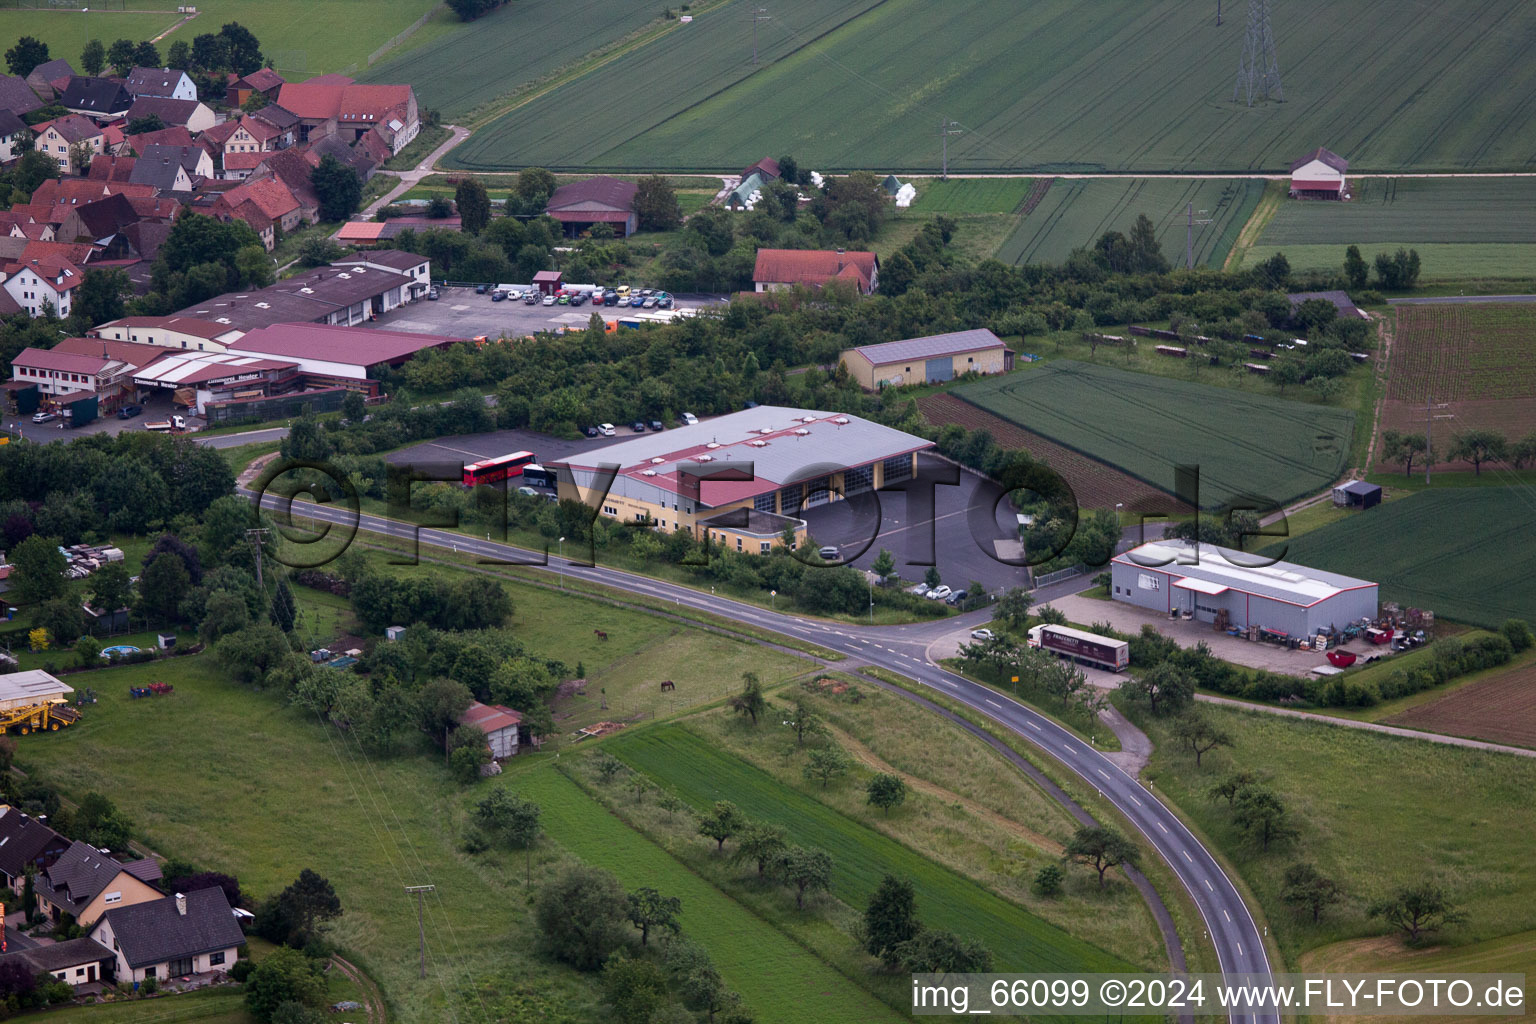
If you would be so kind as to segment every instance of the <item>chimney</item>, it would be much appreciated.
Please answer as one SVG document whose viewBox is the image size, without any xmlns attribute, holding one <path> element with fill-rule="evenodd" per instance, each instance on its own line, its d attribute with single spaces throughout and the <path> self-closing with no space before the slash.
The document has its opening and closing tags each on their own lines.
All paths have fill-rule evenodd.
<svg viewBox="0 0 1536 1024">
<path fill-rule="evenodd" d="M 184 894 L 176 892 L 175 896 L 176 908 L 179 915 L 184 917 L 186 914 L 186 898 Z"/>
</svg>

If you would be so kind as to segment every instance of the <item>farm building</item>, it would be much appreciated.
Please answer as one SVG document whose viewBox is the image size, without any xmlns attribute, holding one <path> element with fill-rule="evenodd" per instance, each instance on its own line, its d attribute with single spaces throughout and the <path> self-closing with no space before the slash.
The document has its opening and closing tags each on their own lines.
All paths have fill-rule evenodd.
<svg viewBox="0 0 1536 1024">
<path fill-rule="evenodd" d="M 600 223 L 608 223 L 618 237 L 627 237 L 638 229 L 638 219 L 633 207 L 638 188 L 636 184 L 605 176 L 598 176 L 583 181 L 560 186 L 549 198 L 545 212 L 562 225 L 567 236 L 574 237 Z"/>
<path fill-rule="evenodd" d="M 819 288 L 833 280 L 845 281 L 856 286 L 859 292 L 866 295 L 873 293 L 878 285 L 879 259 L 873 252 L 840 250 L 798 250 L 760 249 L 757 253 L 753 277 L 756 292 L 767 292 L 799 285 L 811 288 Z"/>
<path fill-rule="evenodd" d="M 1353 480 L 1332 489 L 1333 502 L 1334 506 L 1368 509 L 1380 504 L 1382 499 L 1382 490 L 1380 486 L 1357 480 Z"/>
<path fill-rule="evenodd" d="M 371 370 L 376 372 L 400 365 L 426 349 L 449 347 L 463 339 L 441 335 L 305 323 L 283 323 L 252 330 L 230 346 L 227 354 L 294 362 L 310 387 L 353 386 L 367 379 Z"/>
<path fill-rule="evenodd" d="M 1010 371 L 1013 367 L 1013 353 L 990 329 L 977 329 L 845 349 L 840 358 L 851 377 L 868 391 L 880 388 L 951 380 L 968 372 L 991 374 Z"/>
<path fill-rule="evenodd" d="M 1345 198 L 1346 177 L 1348 161 L 1324 148 L 1320 148 L 1291 164 L 1290 196 L 1298 198 L 1319 198 L 1336 199 Z"/>
<path fill-rule="evenodd" d="M 1197 548 L 1188 542 L 1158 541 L 1141 545 L 1111 560 L 1111 598 L 1166 615 L 1188 615 L 1197 621 L 1214 622 L 1223 614 L 1229 625 L 1244 629 L 1251 625 L 1287 637 L 1311 636 L 1324 627 L 1345 625 L 1378 614 L 1378 584 L 1285 562 L 1265 563 L 1261 556 L 1202 543 Z"/>
<path fill-rule="evenodd" d="M 598 486 L 601 466 L 619 467 L 600 503 L 604 514 L 625 522 L 651 522 L 661 531 L 715 532 L 716 539 L 759 554 L 768 551 L 789 525 L 801 539 L 805 534 L 799 511 L 913 477 L 917 452 L 932 447 L 931 441 L 853 416 L 800 409 L 762 406 L 656 434 L 649 434 L 543 464 L 558 473 L 558 497 L 572 500 Z M 751 508 L 758 516 L 723 518 L 719 514 Z"/>
<path fill-rule="evenodd" d="M 519 733 L 522 721 L 520 713 L 503 706 L 492 706 L 473 701 L 460 718 L 460 725 L 478 727 L 484 732 L 493 758 L 499 760 L 519 754 Z"/>
<path fill-rule="evenodd" d="M 63 699 L 69 694 L 74 692 L 72 688 L 44 670 L 29 670 L 0 675 L 0 710 L 7 710 L 45 703 L 54 700 Z"/>
<path fill-rule="evenodd" d="M 1287 296 L 1293 312 L 1308 300 L 1321 300 L 1331 302 L 1335 307 L 1339 317 L 1369 319 L 1369 315 L 1357 306 L 1346 292 L 1340 291 L 1293 293 Z"/>
</svg>

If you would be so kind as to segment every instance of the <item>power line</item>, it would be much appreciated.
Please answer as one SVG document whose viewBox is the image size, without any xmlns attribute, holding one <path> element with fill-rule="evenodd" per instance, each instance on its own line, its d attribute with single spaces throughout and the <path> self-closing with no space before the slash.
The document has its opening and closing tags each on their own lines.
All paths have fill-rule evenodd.
<svg viewBox="0 0 1536 1024">
<path fill-rule="evenodd" d="M 1205 210 L 1200 211 L 1201 216 L 1206 219 L 1196 220 L 1192 202 L 1188 206 L 1187 213 L 1188 217 L 1186 239 L 1186 269 L 1193 269 L 1192 247 L 1193 228 L 1196 224 L 1207 225 L 1213 223 L 1212 219 L 1207 216 L 1209 211 Z"/>
<path fill-rule="evenodd" d="M 1284 100 L 1270 16 L 1270 0 L 1249 0 L 1248 18 L 1243 49 L 1240 59 L 1232 101 L 1237 102 L 1240 95 L 1246 94 L 1247 105 L 1251 107 L 1256 97 L 1262 99 Z"/>
<path fill-rule="evenodd" d="M 424 911 L 423 900 L 426 893 L 435 891 L 435 885 L 418 885 L 416 886 L 405 886 L 405 893 L 416 895 L 418 906 L 418 922 L 420 961 L 420 977 L 424 980 L 427 976 L 427 968 L 424 923 Z"/>
<path fill-rule="evenodd" d="M 759 22 L 771 20 L 765 8 L 758 7 L 753 10 L 750 17 L 753 29 L 753 52 L 752 63 L 755 67 L 758 63 L 758 34 L 757 27 Z"/>
<path fill-rule="evenodd" d="M 942 149 L 942 171 L 941 180 L 947 180 L 947 145 L 949 136 L 961 134 L 962 129 L 957 122 L 945 119 L 940 121 L 939 127 Z"/>
</svg>

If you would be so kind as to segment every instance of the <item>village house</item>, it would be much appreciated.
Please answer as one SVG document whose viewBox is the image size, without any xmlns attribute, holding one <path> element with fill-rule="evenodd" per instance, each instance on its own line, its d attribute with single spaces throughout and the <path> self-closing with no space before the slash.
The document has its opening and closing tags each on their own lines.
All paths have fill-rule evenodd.
<svg viewBox="0 0 1536 1024">
<path fill-rule="evenodd" d="M 92 117 L 102 122 L 122 118 L 134 103 L 133 98 L 120 82 L 114 79 L 77 76 L 71 80 L 57 102 L 72 112 Z"/>
<path fill-rule="evenodd" d="M 12 262 L 0 267 L 0 285 L 19 307 L 33 317 L 39 316 L 48 304 L 59 318 L 70 316 L 73 294 L 83 280 L 83 272 L 67 261 L 35 258 L 24 262 Z"/>
<path fill-rule="evenodd" d="M 879 261 L 875 253 L 864 251 L 850 251 L 760 249 L 757 253 L 753 277 L 756 292 L 768 292 L 798 285 L 817 289 L 832 281 L 844 281 L 866 295 L 873 293 L 878 286 Z"/>
<path fill-rule="evenodd" d="M 83 172 L 89 167 L 89 160 L 80 168 L 71 167 L 71 148 L 77 146 L 85 147 L 92 155 L 104 152 L 106 143 L 105 134 L 91 119 L 78 114 L 70 114 L 59 118 L 32 126 L 32 130 L 38 134 L 33 148 L 56 160 L 62 173 L 66 174 L 76 170 Z"/>
<path fill-rule="evenodd" d="M 149 977 L 162 981 L 177 977 L 227 972 L 237 960 L 239 949 L 246 940 L 223 888 L 215 887 L 109 909 L 96 923 L 89 937 L 114 952 L 113 978 L 119 984 L 137 985 Z"/>
<path fill-rule="evenodd" d="M 124 82 L 125 89 L 134 97 L 155 97 L 196 101 L 198 97 L 196 85 L 183 70 L 135 67 Z"/>
<path fill-rule="evenodd" d="M 418 103 L 410 85 L 358 84 L 344 78 L 333 82 L 334 76 L 327 76 L 324 82 L 312 79 L 303 83 L 284 83 L 279 90 L 277 104 L 298 117 L 300 141 L 338 133 L 349 145 L 377 126 L 389 144 L 392 153 L 397 153 L 420 133 Z"/>
<path fill-rule="evenodd" d="M 23 895 L 26 873 L 40 871 L 52 863 L 70 847 L 71 841 L 57 833 L 44 822 L 9 805 L 0 805 L 0 884 L 18 896 Z"/>
<path fill-rule="evenodd" d="M 19 158 L 21 152 L 31 148 L 33 143 L 33 132 L 16 113 L 8 109 L 0 108 L 0 163 L 8 164 Z"/>
<path fill-rule="evenodd" d="M 35 877 L 34 882 L 38 911 L 57 923 L 67 914 L 83 928 L 89 929 L 110 909 L 164 899 L 164 895 L 129 872 L 124 865 L 82 841 L 76 841 L 50 865 Z"/>
<path fill-rule="evenodd" d="M 136 98 L 126 113 L 126 120 L 130 122 L 153 115 L 159 118 L 166 127 L 180 126 L 185 128 L 194 135 L 214 127 L 216 116 L 211 108 L 199 101 L 149 96 Z"/>
<path fill-rule="evenodd" d="M 243 77 L 230 73 L 226 89 L 226 100 L 238 107 L 243 108 L 253 94 L 260 94 L 270 101 L 275 101 L 281 88 L 285 83 L 284 79 L 271 69 L 263 67 Z"/>
</svg>

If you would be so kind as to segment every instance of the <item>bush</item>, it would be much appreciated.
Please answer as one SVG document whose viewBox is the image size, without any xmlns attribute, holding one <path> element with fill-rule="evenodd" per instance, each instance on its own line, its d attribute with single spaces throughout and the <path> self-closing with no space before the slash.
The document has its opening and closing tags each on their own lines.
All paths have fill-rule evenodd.
<svg viewBox="0 0 1536 1024">
<path fill-rule="evenodd" d="M 145 996 L 151 996 L 157 993 L 158 987 L 158 982 L 156 978 L 151 976 L 146 978 L 141 982 L 139 992 Z"/>
<path fill-rule="evenodd" d="M 1060 894 L 1065 878 L 1065 874 L 1062 868 L 1053 862 L 1044 866 L 1036 873 L 1032 885 L 1032 890 L 1038 895 L 1045 898 L 1051 898 Z"/>
<path fill-rule="evenodd" d="M 614 876 L 600 869 L 582 865 L 569 868 L 540 892 L 535 907 L 535 918 L 542 948 L 551 956 L 581 971 L 597 970 L 611 954 L 628 944 L 631 929 L 626 916 L 627 894 Z"/>
</svg>

